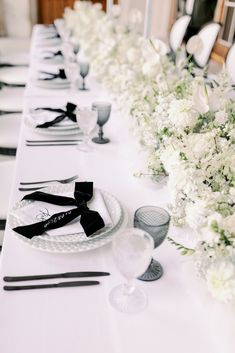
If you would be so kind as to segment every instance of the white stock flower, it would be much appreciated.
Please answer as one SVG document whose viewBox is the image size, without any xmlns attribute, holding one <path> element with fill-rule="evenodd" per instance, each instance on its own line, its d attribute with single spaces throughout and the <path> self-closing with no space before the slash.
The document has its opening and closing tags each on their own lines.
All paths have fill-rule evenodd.
<svg viewBox="0 0 235 353">
<path fill-rule="evenodd" d="M 235 295 L 235 266 L 231 262 L 227 261 L 218 261 L 208 267 L 206 271 L 206 278 L 208 287 L 210 291 L 214 298 L 218 299 L 224 302 L 228 302 L 234 299 Z"/>
</svg>

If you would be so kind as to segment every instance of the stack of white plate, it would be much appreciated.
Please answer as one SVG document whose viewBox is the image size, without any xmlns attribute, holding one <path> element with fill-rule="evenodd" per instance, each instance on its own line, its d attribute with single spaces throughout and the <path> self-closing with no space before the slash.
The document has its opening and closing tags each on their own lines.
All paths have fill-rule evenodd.
<svg viewBox="0 0 235 353">
<path fill-rule="evenodd" d="M 96 189 L 102 194 L 107 209 L 112 221 L 112 226 L 105 228 L 105 227 L 88 238 L 84 233 L 57 235 L 46 235 L 36 236 L 31 239 L 29 239 L 13 231 L 12 231 L 14 235 L 26 244 L 37 249 L 49 252 L 65 253 L 80 252 L 86 251 L 103 246 L 112 240 L 113 236 L 124 227 L 126 226 L 127 220 L 127 214 L 114 196 L 105 191 Z M 11 228 L 26 225 L 25 221 L 22 221 L 17 215 L 17 210 L 18 210 L 27 206 L 31 203 L 37 201 L 24 200 L 17 203 L 10 212 L 9 223 Z M 44 189 L 45 192 L 58 195 L 68 193 L 72 193 L 74 189 L 74 184 L 62 185 L 58 183 Z M 36 223 L 33 219 L 31 223 Z"/>
</svg>

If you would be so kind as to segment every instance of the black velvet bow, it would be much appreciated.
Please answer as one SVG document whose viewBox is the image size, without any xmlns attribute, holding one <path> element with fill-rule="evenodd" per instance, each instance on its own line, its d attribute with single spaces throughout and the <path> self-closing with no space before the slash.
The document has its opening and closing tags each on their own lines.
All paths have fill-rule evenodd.
<svg viewBox="0 0 235 353">
<path fill-rule="evenodd" d="M 60 50 L 56 52 L 51 52 L 51 55 L 49 56 L 44 57 L 44 59 L 50 59 L 57 56 L 63 56 L 62 50 L 61 52 Z"/>
<path fill-rule="evenodd" d="M 16 232 L 30 239 L 35 236 L 40 235 L 48 230 L 62 227 L 76 218 L 81 215 L 80 222 L 87 236 L 90 236 L 97 231 L 105 226 L 103 219 L 97 211 L 89 210 L 87 203 L 92 198 L 93 194 L 93 182 L 76 182 L 75 185 L 74 198 L 67 197 L 56 195 L 48 194 L 43 192 L 37 191 L 33 193 L 27 195 L 21 200 L 31 200 L 47 202 L 47 203 L 64 206 L 76 206 L 73 209 L 55 214 L 46 220 L 32 224 L 24 226 L 20 226 L 13 229 Z"/>
<path fill-rule="evenodd" d="M 39 80 L 52 80 L 56 78 L 67 79 L 64 69 L 60 69 L 59 71 L 60 72 L 56 74 L 48 72 L 40 71 L 41 73 L 46 74 L 51 76 L 49 77 L 43 78 L 39 78 Z"/>
<path fill-rule="evenodd" d="M 44 110 L 48 111 L 62 113 L 53 120 L 36 126 L 38 128 L 47 128 L 56 124 L 60 122 L 66 118 L 67 117 L 74 122 L 76 122 L 76 116 L 74 113 L 75 110 L 77 106 L 75 104 L 68 102 L 66 106 L 66 110 L 53 108 L 38 108 L 35 110 Z"/>
</svg>

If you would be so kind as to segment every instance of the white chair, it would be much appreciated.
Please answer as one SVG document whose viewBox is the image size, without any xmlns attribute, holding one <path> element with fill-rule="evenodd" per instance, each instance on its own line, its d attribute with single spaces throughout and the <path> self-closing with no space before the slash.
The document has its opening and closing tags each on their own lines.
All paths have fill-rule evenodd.
<svg viewBox="0 0 235 353">
<path fill-rule="evenodd" d="M 25 86 L 27 82 L 28 72 L 28 68 L 22 67 L 8 67 L 6 68 L 0 68 L 0 83 L 2 83 L 10 87 L 16 86 Z"/>
<path fill-rule="evenodd" d="M 170 47 L 173 52 L 176 52 L 181 46 L 186 32 L 191 19 L 192 18 L 188 15 L 185 15 L 176 20 L 172 27 L 170 32 L 169 41 Z"/>
<path fill-rule="evenodd" d="M 13 161 L 3 161 L 1 162 L 0 163 L 0 196 L 1 194 L 0 201 L 0 244 L 2 244 L 6 220 L 7 219 L 9 202 L 11 191 L 14 176 L 15 166 L 15 162 Z"/>
<path fill-rule="evenodd" d="M 12 88 L 4 87 L 0 92 L 0 115 L 4 114 L 4 112 L 22 112 L 23 108 L 23 102 L 24 88 Z"/>
<path fill-rule="evenodd" d="M 211 52 L 216 41 L 218 34 L 220 30 L 221 26 L 219 23 L 212 22 L 207 24 L 199 31 L 198 35 L 199 37 L 202 41 L 203 47 L 201 51 L 195 54 L 194 54 L 193 58 L 195 62 L 198 66 L 202 68 L 207 64 L 210 57 Z"/>
<path fill-rule="evenodd" d="M 234 85 L 235 83 L 235 42 L 231 47 L 227 55 L 225 64 L 226 66 L 227 71 Z"/>
<path fill-rule="evenodd" d="M 0 155 L 9 156 L 15 156 L 18 143 L 19 133 L 20 133 L 21 119 L 21 114 L 9 114 L 0 116 Z"/>
<path fill-rule="evenodd" d="M 185 7 L 185 11 L 187 15 L 192 15 L 194 6 L 195 0 L 186 0 Z"/>
</svg>

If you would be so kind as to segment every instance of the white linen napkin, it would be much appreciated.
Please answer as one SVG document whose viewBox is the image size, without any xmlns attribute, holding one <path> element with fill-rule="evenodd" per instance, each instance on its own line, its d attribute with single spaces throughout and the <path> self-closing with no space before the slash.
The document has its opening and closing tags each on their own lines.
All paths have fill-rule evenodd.
<svg viewBox="0 0 235 353">
<path fill-rule="evenodd" d="M 29 116 L 31 120 L 35 126 L 41 124 L 52 121 L 57 117 L 62 114 L 62 113 L 46 111 L 47 110 L 39 110 L 31 109 L 29 113 Z M 62 121 L 52 126 L 56 127 L 60 126 L 61 127 L 73 126 L 78 125 L 66 116 Z M 61 108 L 64 109 L 65 111 L 65 108 Z"/>
<path fill-rule="evenodd" d="M 60 206 L 51 204 L 44 202 L 39 201 L 35 201 L 23 207 L 18 209 L 14 212 L 14 216 L 16 217 L 27 225 L 42 221 L 47 219 L 54 214 L 57 213 L 73 209 L 76 206 Z M 112 227 L 113 223 L 101 192 L 95 189 L 94 191 L 92 200 L 88 202 L 89 209 L 99 212 L 105 224 L 105 228 Z M 52 236 L 65 235 L 69 235 L 79 233 L 85 233 L 79 221 L 81 217 L 79 217 L 74 220 L 66 225 L 60 228 L 50 230 L 45 233 Z M 59 194 L 63 196 L 73 197 L 73 193 L 67 194 Z"/>
</svg>

